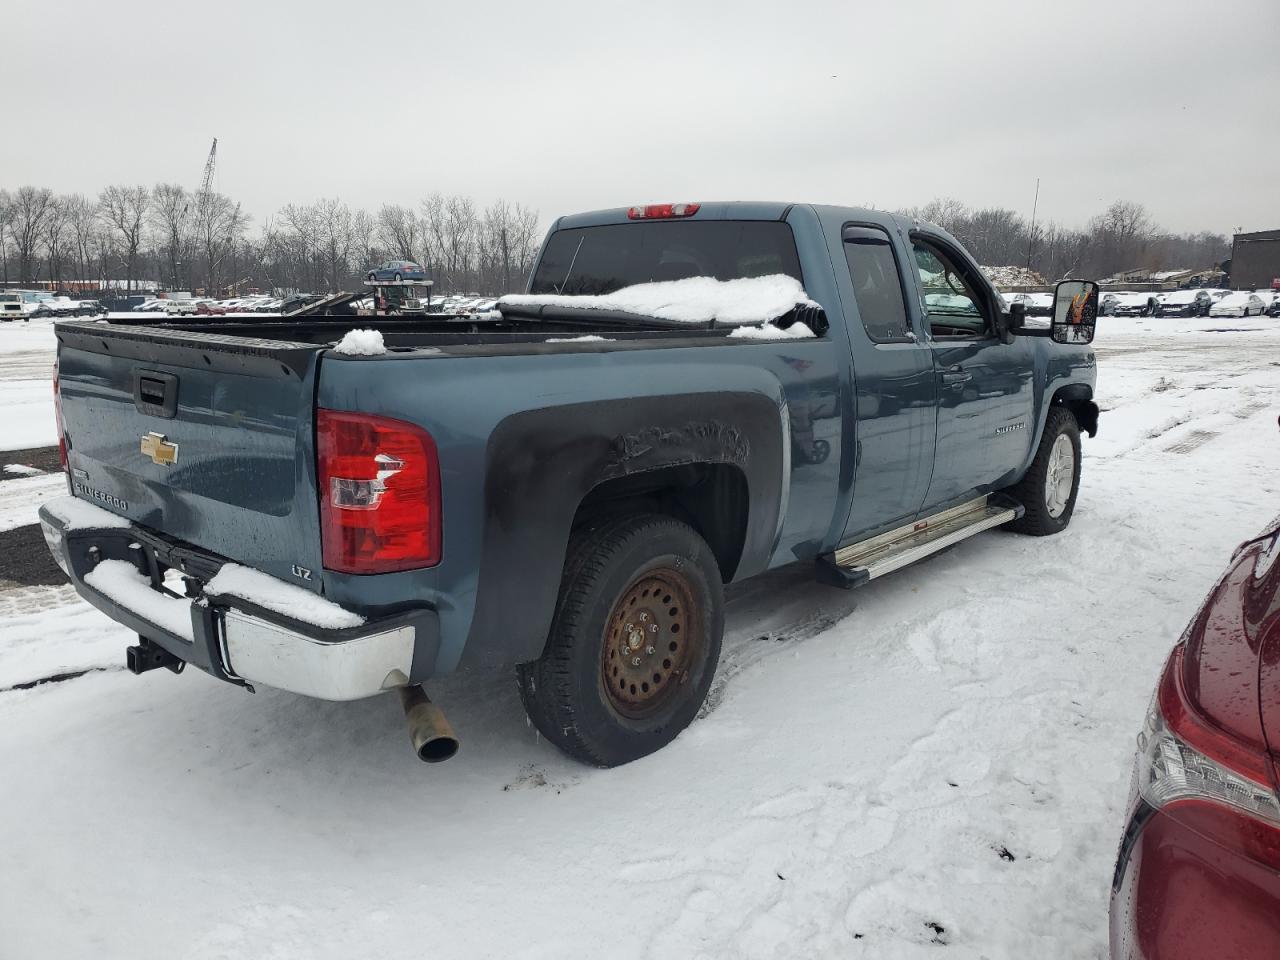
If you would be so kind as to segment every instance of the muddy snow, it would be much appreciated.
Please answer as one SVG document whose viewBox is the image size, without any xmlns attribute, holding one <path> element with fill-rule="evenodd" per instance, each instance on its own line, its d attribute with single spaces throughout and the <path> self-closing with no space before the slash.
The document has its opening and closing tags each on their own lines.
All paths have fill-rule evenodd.
<svg viewBox="0 0 1280 960">
<path fill-rule="evenodd" d="M 932 957 L 1103 957 L 1108 885 L 1127 792 L 1133 741 L 1161 662 L 1235 546 L 1280 509 L 1280 320 L 1102 320 L 1098 339 L 1101 436 L 1086 441 L 1082 491 L 1072 526 L 1060 537 L 1033 540 L 996 530 L 849 594 L 813 584 L 806 569 L 783 570 L 732 590 L 724 657 L 705 713 L 668 749 L 616 771 L 589 770 L 562 757 L 527 726 L 510 675 L 463 676 L 429 684 L 463 740 L 457 759 L 432 767 L 414 760 L 394 697 L 334 705 L 263 689 L 253 696 L 192 671 L 131 676 L 118 669 L 131 636 L 60 587 L 0 591 L 0 956 L 343 958 L 420 951 L 443 957 L 619 958 Z M 0 447 L 53 442 L 46 380 L 51 342 L 29 347 L 0 348 L 0 384 L 20 383 L 32 423 L 5 418 Z M 31 680 L 91 672 L 25 689 Z"/>
</svg>

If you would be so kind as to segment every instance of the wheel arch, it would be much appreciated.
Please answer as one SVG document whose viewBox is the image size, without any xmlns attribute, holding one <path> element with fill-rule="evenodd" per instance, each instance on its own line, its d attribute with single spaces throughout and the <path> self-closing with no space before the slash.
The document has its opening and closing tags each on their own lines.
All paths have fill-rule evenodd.
<svg viewBox="0 0 1280 960">
<path fill-rule="evenodd" d="M 725 582 L 765 570 L 776 541 L 786 485 L 785 406 L 760 392 L 728 392 L 637 398 L 544 408 L 510 415 L 493 429 L 485 452 L 483 538 L 475 597 L 475 611 L 459 666 L 502 666 L 536 659 L 544 649 L 559 591 L 563 564 L 574 524 L 611 510 L 667 513 L 690 524 L 710 545 Z"/>
<path fill-rule="evenodd" d="M 656 513 L 670 516 L 689 525 L 707 542 L 715 557 L 723 583 L 733 580 L 742 558 L 750 512 L 750 492 L 746 473 L 738 463 L 698 462 L 675 464 L 602 481 L 592 488 L 580 503 L 572 524 L 575 529 L 600 517 L 631 513 Z"/>
<path fill-rule="evenodd" d="M 1067 408 L 1073 415 L 1080 427 L 1091 437 L 1097 436 L 1099 415 L 1100 411 L 1093 399 L 1093 388 L 1087 384 L 1076 383 L 1062 386 L 1055 391 L 1050 402 L 1050 406 L 1059 406 Z"/>
</svg>

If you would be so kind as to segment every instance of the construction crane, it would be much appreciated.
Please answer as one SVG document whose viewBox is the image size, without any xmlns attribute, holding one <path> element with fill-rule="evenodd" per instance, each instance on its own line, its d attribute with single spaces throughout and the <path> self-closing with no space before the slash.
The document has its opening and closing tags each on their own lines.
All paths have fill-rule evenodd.
<svg viewBox="0 0 1280 960">
<path fill-rule="evenodd" d="M 205 165 L 200 189 L 197 195 L 199 207 L 203 207 L 208 197 L 211 192 L 216 163 L 217 138 L 214 137 Z"/>
</svg>

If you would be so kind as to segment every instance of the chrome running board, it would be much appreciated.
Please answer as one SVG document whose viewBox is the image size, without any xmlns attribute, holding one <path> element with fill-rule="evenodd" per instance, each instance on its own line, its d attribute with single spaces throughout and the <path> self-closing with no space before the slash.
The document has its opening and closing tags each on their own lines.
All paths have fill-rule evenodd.
<svg viewBox="0 0 1280 960">
<path fill-rule="evenodd" d="M 1022 516 L 1025 509 L 1005 496 L 983 496 L 869 539 L 840 548 L 818 559 L 818 580 L 835 586 L 854 587 L 915 562 L 983 531 L 999 526 Z"/>
</svg>

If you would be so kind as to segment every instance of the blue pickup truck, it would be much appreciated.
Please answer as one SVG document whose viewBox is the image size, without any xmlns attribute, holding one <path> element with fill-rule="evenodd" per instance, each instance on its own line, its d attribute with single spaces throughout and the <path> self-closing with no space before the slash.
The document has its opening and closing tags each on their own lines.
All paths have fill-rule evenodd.
<svg viewBox="0 0 1280 960">
<path fill-rule="evenodd" d="M 484 315 L 382 320 L 380 344 L 343 350 L 352 319 L 233 322 L 177 321 L 142 327 L 88 321 L 59 323 L 56 388 L 69 493 L 39 511 L 49 548 L 85 599 L 140 635 L 127 657 L 134 672 L 192 665 L 236 686 L 263 685 L 336 701 L 399 690 L 419 757 L 443 760 L 458 744 L 442 712 L 422 693 L 421 682 L 467 668 L 514 668 L 529 717 L 542 733 L 572 756 L 602 767 L 628 762 L 666 745 L 695 717 L 714 677 L 724 627 L 723 587 L 785 564 L 807 564 L 820 581 L 851 588 L 1001 524 L 1032 536 L 1058 533 L 1071 521 L 1080 474 L 1080 435 L 1097 432 L 1093 338 L 1098 288 L 1084 281 L 1060 284 L 1052 319 L 1038 326 L 1005 303 L 958 241 L 933 225 L 877 211 L 786 203 L 661 204 L 561 217 L 547 235 L 524 295 Z M 688 281 L 728 285 L 763 278 L 792 282 L 804 295 L 752 322 L 608 305 L 610 296 L 657 290 L 678 302 Z"/>
</svg>

